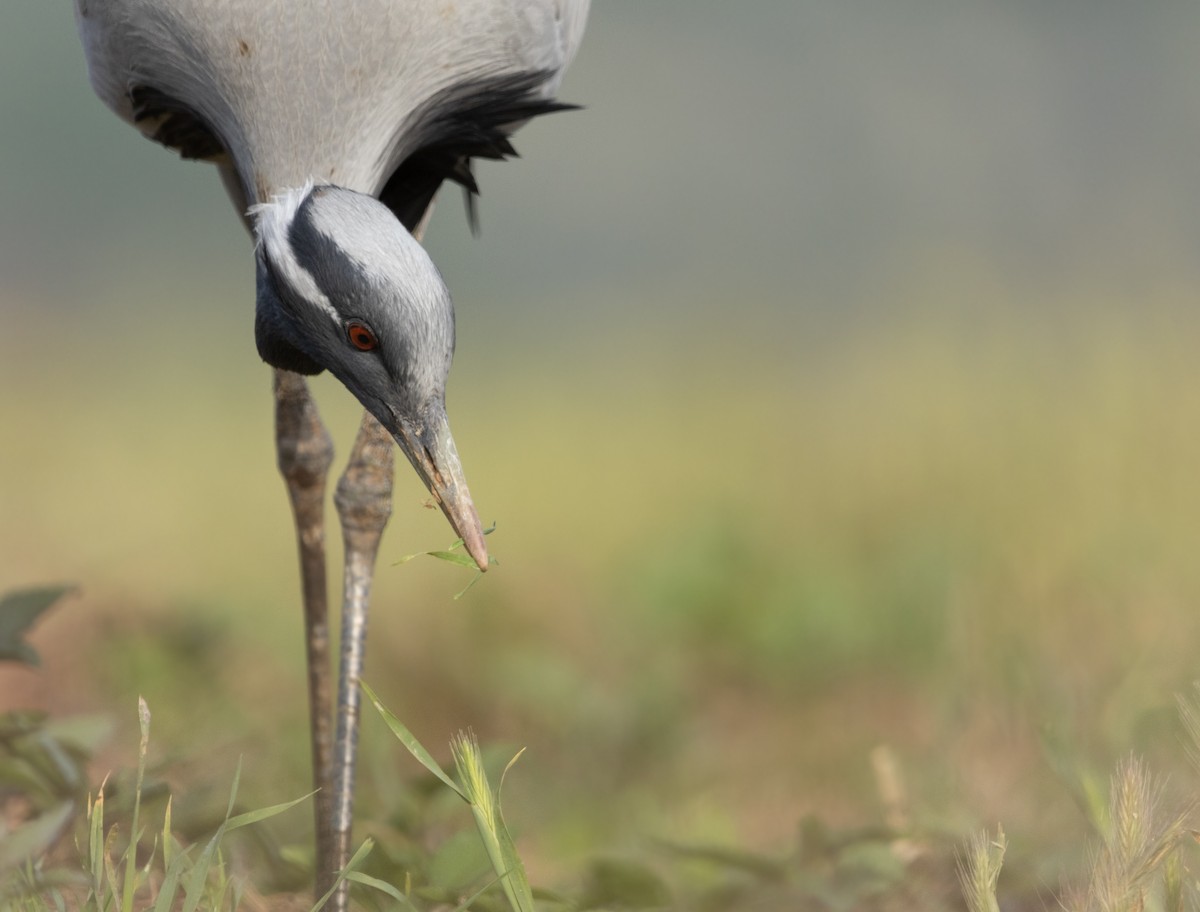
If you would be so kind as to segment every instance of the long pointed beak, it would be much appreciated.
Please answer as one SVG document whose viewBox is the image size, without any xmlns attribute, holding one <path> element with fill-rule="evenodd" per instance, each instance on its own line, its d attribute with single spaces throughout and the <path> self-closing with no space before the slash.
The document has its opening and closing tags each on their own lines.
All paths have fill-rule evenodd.
<svg viewBox="0 0 1200 912">
<path fill-rule="evenodd" d="M 397 443 L 432 494 L 455 531 L 463 541 L 464 547 L 481 571 L 488 570 L 489 560 L 481 524 L 470 494 L 444 409 L 439 408 L 428 413 L 423 424 L 418 426 L 397 416 L 397 422 L 391 430 Z"/>
</svg>

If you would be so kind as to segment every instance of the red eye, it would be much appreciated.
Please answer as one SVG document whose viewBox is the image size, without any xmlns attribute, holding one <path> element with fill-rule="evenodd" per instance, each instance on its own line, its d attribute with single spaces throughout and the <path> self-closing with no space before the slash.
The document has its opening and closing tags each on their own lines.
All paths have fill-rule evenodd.
<svg viewBox="0 0 1200 912">
<path fill-rule="evenodd" d="M 369 351 L 378 347 L 378 340 L 369 327 L 360 322 L 352 321 L 346 325 L 347 336 L 351 344 L 361 351 Z"/>
</svg>

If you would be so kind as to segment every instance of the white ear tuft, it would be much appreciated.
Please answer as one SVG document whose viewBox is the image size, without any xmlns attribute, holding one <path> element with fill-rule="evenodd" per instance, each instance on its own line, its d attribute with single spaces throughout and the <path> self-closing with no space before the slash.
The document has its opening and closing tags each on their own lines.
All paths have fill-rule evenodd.
<svg viewBox="0 0 1200 912">
<path fill-rule="evenodd" d="M 316 283 L 311 273 L 300 264 L 289 240 L 289 232 L 300 208 L 312 193 L 315 183 L 310 179 L 302 187 L 286 190 L 273 196 L 271 201 L 250 206 L 246 214 L 253 218 L 256 238 L 256 254 L 267 259 L 273 267 L 273 274 L 292 291 L 294 295 L 305 300 L 325 313 L 336 323 L 340 323 L 341 318 L 329 300 Z"/>
<path fill-rule="evenodd" d="M 314 182 L 311 178 L 298 188 L 288 189 L 273 195 L 269 201 L 254 204 L 247 209 L 246 215 L 253 220 L 256 239 L 256 249 L 266 243 L 282 243 L 287 231 L 298 209 L 314 188 Z"/>
</svg>

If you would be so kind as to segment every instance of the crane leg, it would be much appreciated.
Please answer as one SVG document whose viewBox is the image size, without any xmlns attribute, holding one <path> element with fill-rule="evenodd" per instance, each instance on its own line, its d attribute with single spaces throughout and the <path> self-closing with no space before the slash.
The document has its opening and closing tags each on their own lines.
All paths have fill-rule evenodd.
<svg viewBox="0 0 1200 912">
<path fill-rule="evenodd" d="M 394 442 L 391 436 L 368 411 L 364 413 L 348 464 L 336 488 L 335 503 L 343 531 L 344 569 L 341 653 L 338 682 L 337 726 L 333 776 L 332 839 L 333 865 L 327 868 L 335 875 L 349 863 L 353 818 L 353 804 L 361 698 L 359 682 L 364 666 L 365 648 L 370 590 L 381 536 L 391 515 L 394 474 Z M 343 880 L 331 903 L 332 912 L 346 912 L 349 908 L 349 881 Z M 432 203 L 413 234 L 420 242 L 432 210 Z"/>
<path fill-rule="evenodd" d="M 370 589 L 381 536 L 391 515 L 394 472 L 394 443 L 391 436 L 369 412 L 365 412 L 349 460 L 335 492 L 335 503 L 343 532 L 345 569 L 335 742 L 331 724 L 331 676 L 324 524 L 325 483 L 333 458 L 333 444 L 302 376 L 276 369 L 275 378 L 277 459 L 291 500 L 299 545 L 304 607 L 315 811 L 316 853 L 315 895 L 325 896 L 349 861 L 361 696 L 358 684 L 363 670 Z M 333 912 L 349 910 L 349 882 L 343 879 L 330 905 Z M 433 204 L 413 234 L 420 242 Z"/>
<path fill-rule="evenodd" d="M 324 520 L 326 481 L 333 457 L 333 445 L 302 376 L 277 369 L 274 373 L 277 459 L 292 505 L 299 547 L 304 613 L 313 777 L 316 844 L 316 896 L 326 894 L 342 865 L 337 864 L 332 817 L 334 800 L 330 662 Z"/>
<path fill-rule="evenodd" d="M 341 869 L 349 862 L 358 732 L 361 698 L 359 683 L 364 663 L 369 596 L 380 539 L 391 514 L 394 467 L 393 438 L 370 413 L 365 413 L 346 469 L 339 481 L 335 495 L 335 503 L 343 531 L 345 559 L 341 644 L 334 765 L 333 831 L 335 870 Z M 333 899 L 333 912 L 344 912 L 348 907 L 349 881 L 343 881 Z"/>
</svg>

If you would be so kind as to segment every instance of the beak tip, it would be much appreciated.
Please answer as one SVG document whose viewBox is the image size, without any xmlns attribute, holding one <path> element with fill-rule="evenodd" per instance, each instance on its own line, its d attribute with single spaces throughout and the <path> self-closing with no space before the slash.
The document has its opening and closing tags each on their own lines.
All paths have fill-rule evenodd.
<svg viewBox="0 0 1200 912">
<path fill-rule="evenodd" d="M 444 513 L 452 526 L 458 533 L 464 549 L 473 560 L 481 572 L 486 572 L 489 566 L 489 557 L 481 523 L 468 493 L 464 496 L 449 498 L 442 496 L 438 497 Z M 462 489 L 465 493 L 465 484 Z"/>
<path fill-rule="evenodd" d="M 481 532 L 474 540 L 466 543 L 467 551 L 474 560 L 480 572 L 486 572 L 490 565 L 489 557 Z"/>
<path fill-rule="evenodd" d="M 421 430 L 415 430 L 402 419 L 398 419 L 398 424 L 392 433 L 396 441 L 426 485 L 461 540 L 464 548 L 481 572 L 486 572 L 489 566 L 489 558 L 482 526 L 468 490 L 443 407 L 432 419 L 432 425 Z"/>
</svg>

